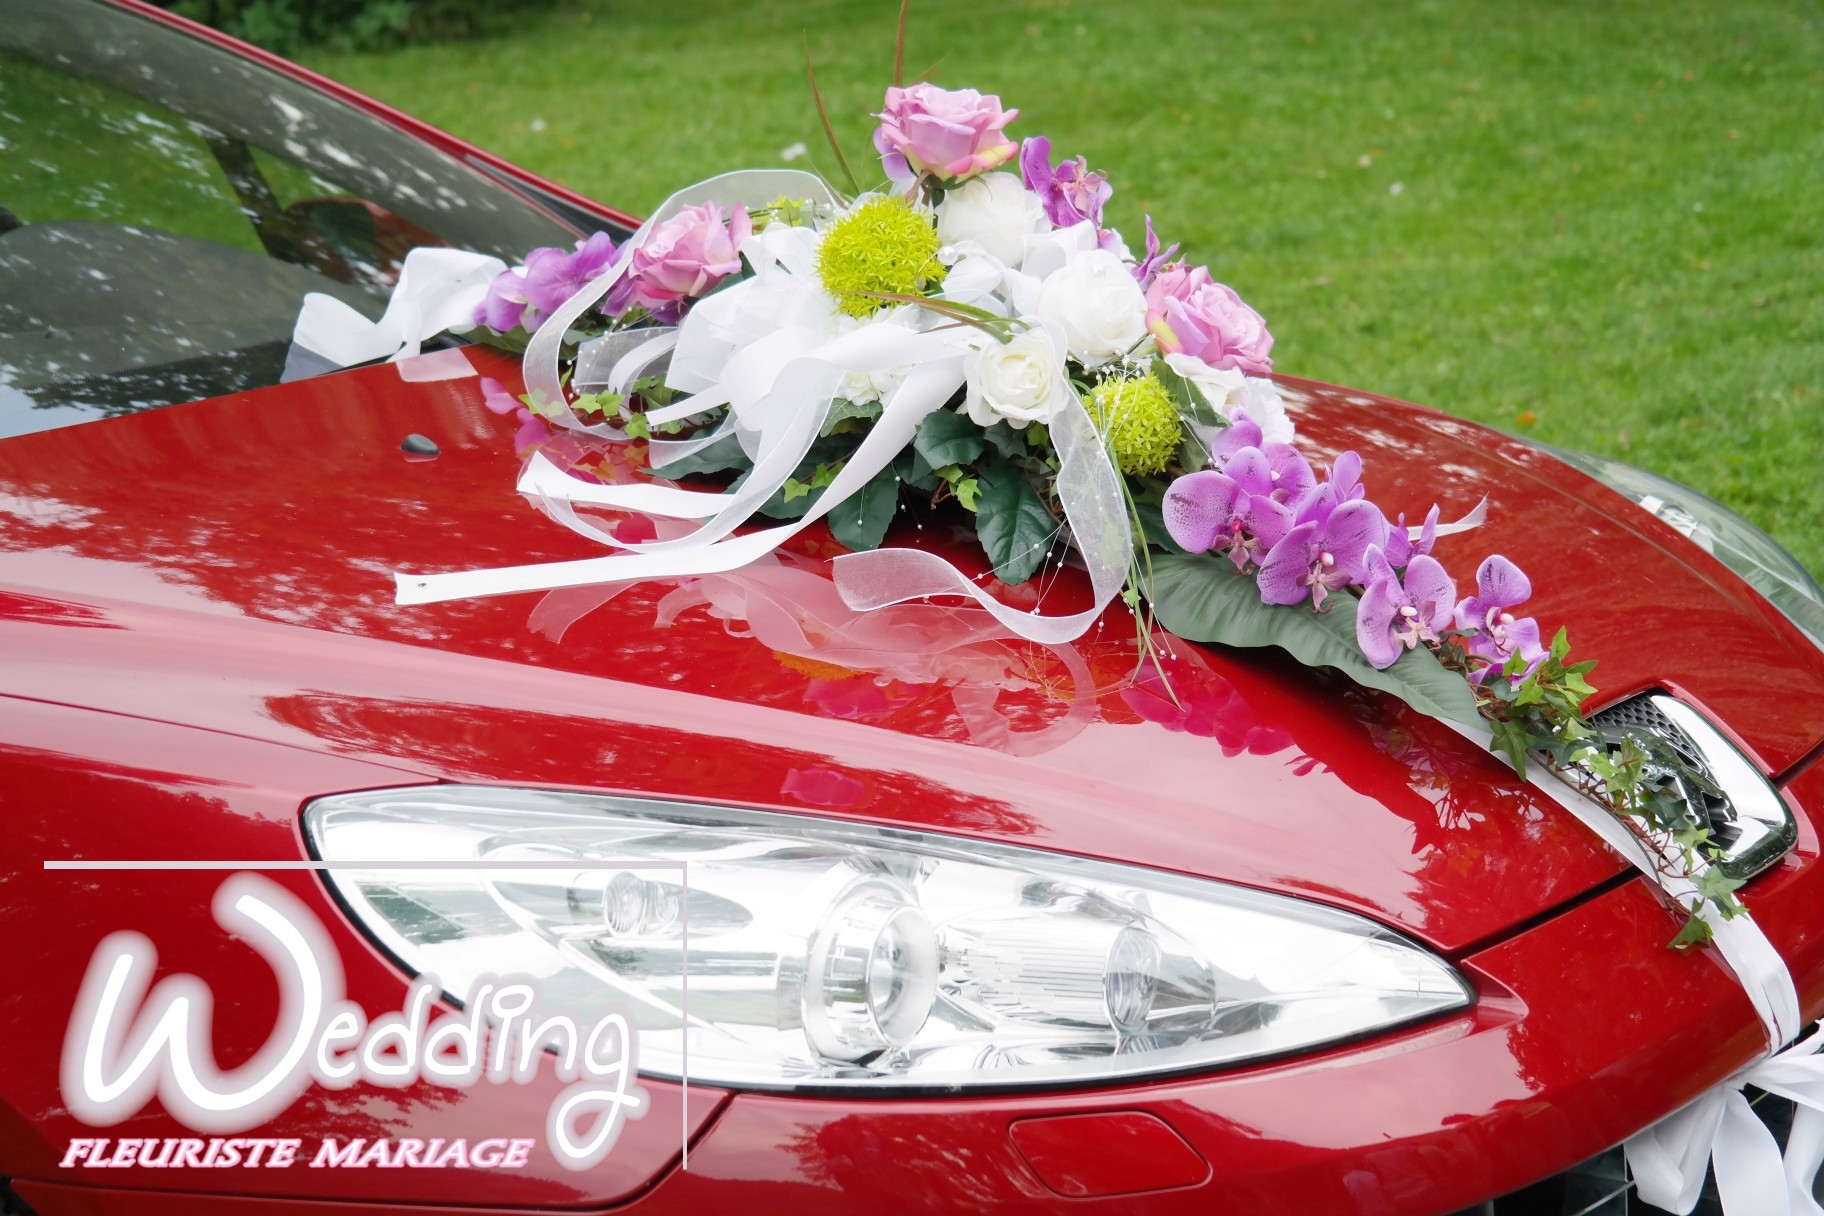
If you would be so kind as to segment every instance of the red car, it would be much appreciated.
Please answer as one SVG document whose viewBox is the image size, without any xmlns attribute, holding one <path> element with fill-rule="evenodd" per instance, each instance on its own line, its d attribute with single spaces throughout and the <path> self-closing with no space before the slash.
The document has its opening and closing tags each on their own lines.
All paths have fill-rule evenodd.
<svg viewBox="0 0 1824 1216">
<path fill-rule="evenodd" d="M 1616 1146 L 1765 1053 L 1760 1023 L 1738 983 L 1710 951 L 1667 948 L 1678 922 L 1639 873 L 1494 756 L 1428 717 L 1273 652 L 1171 647 L 1160 672 L 1140 665 L 1124 608 L 1072 646 L 1040 647 L 966 630 L 929 605 L 847 617 L 829 592 L 827 532 L 762 566 L 702 579 L 397 607 L 390 573 L 596 556 L 514 495 L 513 423 L 486 407 L 482 378 L 519 386 L 515 359 L 451 338 L 421 357 L 319 375 L 289 344 L 304 294 L 322 291 L 378 316 L 408 249 L 440 244 L 513 258 L 628 219 L 295 67 L 131 0 L 0 0 L 0 802 L 10 837 L 0 885 L 0 1212 L 153 1214 L 523 1211 L 1447 1214 L 1625 1212 L 1629 1200 Z M 1489 502 L 1495 544 L 1541 577 L 1532 611 L 1600 661 L 1597 723 L 1654 732 L 1715 780 L 1688 799 L 1731 849 L 1746 904 L 1793 974 L 1807 1021 L 1824 1010 L 1824 592 L 1762 533 L 1697 493 L 1625 466 L 1537 447 L 1409 403 L 1283 379 L 1309 455 L 1369 454 L 1382 499 L 1418 517 L 1435 494 Z M 939 517 L 906 526 L 965 566 L 988 567 Z"/>
</svg>

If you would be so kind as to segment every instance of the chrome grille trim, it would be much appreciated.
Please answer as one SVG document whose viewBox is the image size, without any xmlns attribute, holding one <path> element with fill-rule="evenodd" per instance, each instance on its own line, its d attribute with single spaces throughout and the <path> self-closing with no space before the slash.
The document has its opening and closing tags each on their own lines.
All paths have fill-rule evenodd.
<svg viewBox="0 0 1824 1216">
<path fill-rule="evenodd" d="M 1689 778 L 1670 766 L 1649 764 L 1648 776 L 1679 796 L 1696 824 L 1708 827 L 1725 857 L 1717 866 L 1731 878 L 1745 880 L 1775 865 L 1797 842 L 1797 829 L 1791 813 L 1770 781 L 1704 715 L 1667 693 L 1655 691 L 1632 696 L 1589 717 L 1590 722 L 1610 744 L 1617 744 L 1629 733 L 1667 746 L 1695 774 Z"/>
</svg>

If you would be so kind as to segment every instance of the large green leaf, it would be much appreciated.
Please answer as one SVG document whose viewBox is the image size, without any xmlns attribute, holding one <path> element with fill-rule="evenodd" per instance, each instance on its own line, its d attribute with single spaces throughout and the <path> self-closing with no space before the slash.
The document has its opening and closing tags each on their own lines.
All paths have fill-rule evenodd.
<svg viewBox="0 0 1824 1216">
<path fill-rule="evenodd" d="M 1356 598 L 1344 593 L 1327 598 L 1328 612 L 1316 613 L 1307 606 L 1289 607 L 1262 603 L 1255 580 L 1235 573 L 1230 562 L 1205 556 L 1179 556 L 1155 553 L 1151 558 L 1152 573 L 1149 597 L 1160 625 L 1186 640 L 1245 647 L 1278 645 L 1306 665 L 1334 667 L 1362 685 L 1391 693 L 1421 712 L 1474 725 L 1481 722 L 1470 687 L 1462 676 L 1444 668 L 1429 649 L 1410 650 L 1386 670 L 1377 670 L 1364 658 L 1356 638 Z"/>
<path fill-rule="evenodd" d="M 834 507 L 826 517 L 831 532 L 835 539 L 853 551 L 862 551 L 878 548 L 891 522 L 898 503 L 899 482 L 889 465 L 880 471 L 858 491 Z"/>
<path fill-rule="evenodd" d="M 968 464 L 981 454 L 985 445 L 982 429 L 967 416 L 950 410 L 940 409 L 926 416 L 920 423 L 914 437 L 914 448 L 935 469 L 956 465 Z"/>
<path fill-rule="evenodd" d="M 1017 585 L 1032 577 L 1043 562 L 1060 527 L 1021 472 L 1011 465 L 999 464 L 981 480 L 983 487 L 976 513 L 977 535 L 1001 582 Z"/>
</svg>

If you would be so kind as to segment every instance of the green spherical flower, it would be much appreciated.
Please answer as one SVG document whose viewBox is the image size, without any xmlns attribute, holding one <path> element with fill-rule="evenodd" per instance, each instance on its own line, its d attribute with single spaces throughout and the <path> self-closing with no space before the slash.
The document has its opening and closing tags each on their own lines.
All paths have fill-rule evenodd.
<svg viewBox="0 0 1824 1216">
<path fill-rule="evenodd" d="M 1118 468 L 1126 474 L 1143 475 L 1162 473 L 1175 455 L 1182 437 L 1182 425 L 1174 397 L 1154 373 L 1131 379 L 1111 377 L 1097 384 L 1085 401 L 1093 421 L 1108 440 Z"/>
<path fill-rule="evenodd" d="M 836 299 L 839 310 L 852 317 L 868 317 L 891 302 L 858 292 L 916 295 L 941 282 L 947 270 L 936 258 L 940 245 L 932 220 L 899 197 L 874 195 L 834 222 L 823 238 L 818 258 L 818 273 L 824 287 Z"/>
</svg>

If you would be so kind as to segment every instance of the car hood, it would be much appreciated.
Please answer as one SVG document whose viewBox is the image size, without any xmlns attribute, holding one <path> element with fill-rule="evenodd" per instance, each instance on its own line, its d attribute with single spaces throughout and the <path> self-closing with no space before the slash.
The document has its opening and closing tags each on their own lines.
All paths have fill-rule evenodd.
<svg viewBox="0 0 1824 1216">
<path fill-rule="evenodd" d="M 579 786 L 860 818 L 1112 858 L 1288 892 L 1366 913 L 1453 954 L 1486 942 L 1609 881 L 1625 869 L 1594 837 L 1452 729 L 1280 654 L 1170 645 L 1163 674 L 1137 666 L 1133 620 L 1119 606 L 1077 644 L 1046 649 L 978 630 L 933 606 L 848 614 L 827 579 L 828 533 L 807 531 L 782 558 L 725 576 L 401 608 L 391 603 L 393 570 L 448 570 L 597 556 L 601 549 L 544 518 L 514 492 L 513 422 L 486 409 L 476 371 L 518 384 L 513 362 L 473 349 L 0 441 L 0 691 L 368 758 L 451 780 Z M 1463 579 L 1486 552 L 1501 551 L 1532 572 L 1541 626 L 1567 625 L 1605 700 L 1655 686 L 1674 690 L 1719 720 L 1770 774 L 1787 769 L 1824 736 L 1824 660 L 1746 586 L 1657 520 L 1538 450 L 1417 406 L 1286 379 L 1303 446 L 1316 461 L 1357 448 L 1375 500 L 1416 520 L 1436 500 L 1451 519 L 1487 496 L 1489 524 L 1439 541 L 1437 554 Z M 905 527 L 979 572 L 980 557 L 922 518 Z M 1048 586 L 1047 610 L 1072 611 L 1084 593 L 1067 569 Z M 438 443 L 436 460 L 407 461 L 399 442 L 416 432 Z"/>
</svg>

